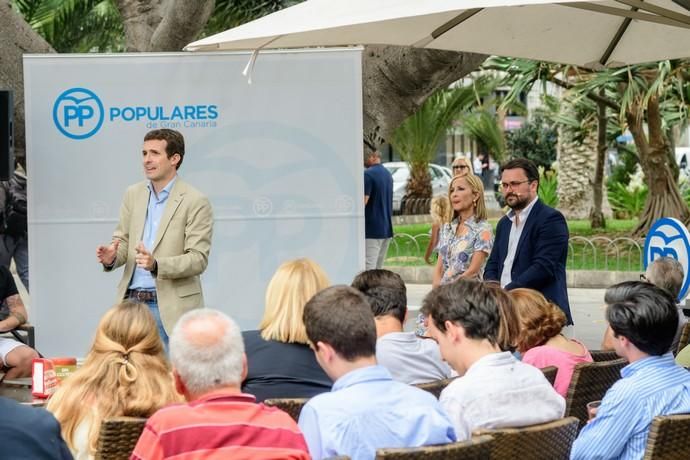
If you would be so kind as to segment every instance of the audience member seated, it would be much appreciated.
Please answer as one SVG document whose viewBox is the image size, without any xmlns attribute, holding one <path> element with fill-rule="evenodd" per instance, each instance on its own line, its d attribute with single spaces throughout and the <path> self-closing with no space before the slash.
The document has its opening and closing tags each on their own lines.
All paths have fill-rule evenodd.
<svg viewBox="0 0 690 460">
<path fill-rule="evenodd" d="M 670 293 L 677 303 L 682 288 L 684 276 L 684 271 L 681 264 L 675 259 L 670 257 L 660 257 L 648 266 L 645 274 L 641 275 L 641 279 L 661 288 Z M 677 308 L 678 319 L 676 332 L 669 350 L 675 354 L 677 350 L 683 327 L 688 321 L 683 312 L 682 306 L 678 305 Z M 613 350 L 615 341 L 611 329 L 607 328 L 604 337 L 601 348 L 605 350 Z M 621 301 L 611 297 L 607 290 L 605 302 L 609 304 Z"/>
<path fill-rule="evenodd" d="M 95 452 L 101 421 L 109 417 L 122 416 L 147 417 L 166 404 L 182 400 L 175 390 L 170 367 L 163 351 L 163 345 L 159 337 L 155 320 L 146 305 L 125 301 L 108 310 L 100 321 L 93 344 L 82 367 L 64 381 L 48 402 L 47 409 L 52 412 L 61 424 L 63 436 L 76 460 L 93 458 Z"/>
<path fill-rule="evenodd" d="M 174 328 L 169 342 L 175 385 L 188 402 L 163 408 L 150 417 L 131 457 L 132 460 L 153 460 L 171 458 L 178 460 L 193 459 L 305 459 L 309 458 L 307 446 L 294 420 L 283 411 L 256 403 L 252 395 L 242 393 L 240 386 L 248 368 L 241 333 L 234 321 L 221 312 L 208 309 L 195 309 L 182 316 Z"/>
<path fill-rule="evenodd" d="M 606 296 L 617 300 L 607 305 L 606 317 L 613 334 L 615 352 L 630 363 L 621 372 L 622 378 L 607 391 L 595 416 L 581 431 L 573 446 L 570 459 L 616 458 L 643 459 L 651 422 L 655 416 L 690 412 L 690 373 L 674 363 L 672 354 L 668 351 L 677 328 L 677 311 L 675 300 L 669 292 L 651 284 L 637 281 L 620 283 L 608 289 Z"/>
<path fill-rule="evenodd" d="M 314 460 L 345 454 L 354 460 L 374 459 L 376 448 L 413 447 L 452 442 L 456 439 L 451 422 L 433 395 L 423 390 L 393 380 L 386 369 L 376 364 L 376 328 L 374 318 L 366 299 L 359 291 L 347 286 L 335 286 L 324 290 L 314 296 L 305 306 L 304 319 L 308 336 L 317 360 L 334 382 L 331 392 L 318 395 L 309 400 L 302 410 L 298 420 Z"/>
<path fill-rule="evenodd" d="M 510 302 L 499 301 L 497 289 L 477 281 L 461 279 L 454 283 L 440 286 L 432 291 L 424 298 L 422 312 L 428 317 L 429 334 L 438 341 L 442 356 L 462 377 L 451 382 L 442 392 L 440 401 L 453 421 L 458 441 L 469 439 L 473 430 L 480 428 L 487 429 L 524 426 L 552 421 L 563 416 L 566 402 L 553 388 L 539 369 L 516 360 L 510 352 L 501 350 L 501 345 L 506 343 L 506 336 L 518 337 L 518 320 Z"/>
<path fill-rule="evenodd" d="M 0 397 L 0 431 L 3 441 L 1 458 L 7 459 L 72 460 L 72 456 L 60 434 L 60 426 L 53 415 L 40 408 L 36 408 L 20 404 L 10 399 Z"/>
<path fill-rule="evenodd" d="M 308 345 L 308 340 L 302 317 L 305 303 L 319 291 L 329 286 L 328 277 L 319 265 L 308 259 L 298 259 L 281 264 L 269 283 L 265 297 L 265 312 L 258 330 L 242 332 L 248 361 L 248 373 L 242 385 L 242 391 L 254 395 L 258 403 L 270 398 L 307 398 L 331 389 L 332 382 L 320 367 Z"/>
<path fill-rule="evenodd" d="M 11 331 L 26 323 L 28 318 L 26 309 L 19 294 L 13 277 L 9 270 L 6 266 L 0 266 L 0 298 L 7 308 L 6 318 L 0 321 L 0 333 Z M 39 357 L 36 351 L 22 343 L 11 338 L 0 337 L 0 355 L 5 372 L 5 379 L 10 379 L 31 376 L 32 360 Z"/>
<path fill-rule="evenodd" d="M 453 373 L 447 363 L 443 362 L 437 343 L 431 338 L 417 336 L 414 332 L 403 332 L 403 325 L 407 316 L 407 300 L 405 283 L 398 274 L 385 269 L 372 269 L 358 274 L 352 282 L 352 287 L 363 293 L 367 299 L 375 318 L 377 338 L 376 349 L 376 359 L 378 364 L 386 368 L 394 379 L 409 384 L 418 384 L 451 377 Z"/>
<path fill-rule="evenodd" d="M 678 354 L 675 358 L 675 362 L 680 366 L 687 368 L 690 368 L 690 345 L 688 345 L 683 348 Z"/>
<path fill-rule="evenodd" d="M 509 292 L 520 322 L 520 332 L 516 343 L 517 349 L 522 355 L 522 361 L 538 368 L 553 366 L 558 368 L 554 385 L 555 390 L 565 398 L 575 366 L 580 363 L 593 361 L 589 352 L 585 346 L 577 340 L 566 338 L 561 332 L 566 323 L 566 317 L 561 309 L 549 301 L 539 291 L 523 288 L 518 288 Z"/>
</svg>

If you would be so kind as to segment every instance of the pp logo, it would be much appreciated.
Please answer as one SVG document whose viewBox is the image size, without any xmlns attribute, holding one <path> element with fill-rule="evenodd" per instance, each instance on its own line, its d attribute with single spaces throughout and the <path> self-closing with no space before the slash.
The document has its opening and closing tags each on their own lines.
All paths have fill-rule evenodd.
<svg viewBox="0 0 690 460">
<path fill-rule="evenodd" d="M 53 119 L 56 126 L 61 133 L 70 138 L 79 140 L 90 137 L 96 133 L 102 126 L 104 119 L 104 109 L 102 103 L 96 94 L 90 90 L 83 88 L 73 88 L 63 92 L 55 101 L 53 109 Z"/>
<path fill-rule="evenodd" d="M 335 207 L 336 211 L 341 212 L 351 212 L 354 208 L 354 202 L 351 196 L 345 195 L 341 195 L 336 198 L 335 203 Z"/>
<path fill-rule="evenodd" d="M 255 215 L 260 216 L 265 216 L 270 215 L 273 209 L 273 204 L 269 197 L 259 197 L 254 200 L 253 205 L 253 210 Z"/>
<path fill-rule="evenodd" d="M 677 301 L 681 301 L 686 295 L 690 286 L 689 268 L 690 250 L 690 233 L 680 220 L 672 218 L 661 218 L 654 223 L 647 236 L 645 241 L 644 256 L 644 265 L 645 269 L 656 259 L 662 257 L 670 257 L 679 261 L 683 268 L 684 274 L 683 284 Z"/>
</svg>

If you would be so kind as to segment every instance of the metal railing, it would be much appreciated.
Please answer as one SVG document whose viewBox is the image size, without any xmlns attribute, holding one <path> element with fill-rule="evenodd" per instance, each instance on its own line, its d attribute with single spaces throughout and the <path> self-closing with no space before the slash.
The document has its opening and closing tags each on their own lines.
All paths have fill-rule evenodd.
<svg viewBox="0 0 690 460">
<path fill-rule="evenodd" d="M 600 236 L 590 237 L 574 236 L 568 239 L 568 268 L 573 269 L 600 270 L 633 271 L 641 271 L 644 241 L 625 237 L 608 238 Z M 424 265 L 424 255 L 430 239 L 430 234 L 422 234 L 412 235 L 405 233 L 396 233 L 391 242 L 388 252 L 386 262 L 392 265 L 399 263 L 414 265 Z"/>
</svg>

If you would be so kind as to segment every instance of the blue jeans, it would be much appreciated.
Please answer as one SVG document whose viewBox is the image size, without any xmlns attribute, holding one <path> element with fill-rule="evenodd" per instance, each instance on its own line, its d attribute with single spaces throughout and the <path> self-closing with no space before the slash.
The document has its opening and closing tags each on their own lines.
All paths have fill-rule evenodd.
<svg viewBox="0 0 690 460">
<path fill-rule="evenodd" d="M 168 355 L 169 353 L 168 345 L 169 339 L 162 322 L 158 305 L 156 300 L 150 300 L 152 301 L 142 302 L 147 304 L 156 322 L 160 338 L 163 343 L 165 354 Z M 134 301 L 139 302 L 136 298 L 129 298 Z"/>
</svg>

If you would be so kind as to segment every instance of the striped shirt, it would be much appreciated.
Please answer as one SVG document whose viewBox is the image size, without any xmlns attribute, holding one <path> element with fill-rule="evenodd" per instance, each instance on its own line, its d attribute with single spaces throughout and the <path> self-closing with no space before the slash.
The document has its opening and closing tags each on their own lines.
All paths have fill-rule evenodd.
<svg viewBox="0 0 690 460">
<path fill-rule="evenodd" d="M 295 421 L 283 411 L 256 403 L 252 395 L 238 393 L 234 394 L 216 391 L 188 403 L 171 405 L 157 411 L 147 422 L 130 460 L 150 460 L 170 458 L 177 460 L 220 459 L 234 458 L 252 460 L 282 459 L 309 460 L 309 455 L 306 443 Z"/>
<path fill-rule="evenodd" d="M 690 372 L 675 364 L 671 352 L 661 356 L 650 356 L 631 363 L 621 370 L 622 379 L 617 382 L 607 391 L 598 410 L 596 417 L 582 429 L 572 448 L 571 459 L 643 459 L 651 422 L 655 416 L 682 413 L 690 413 Z"/>
</svg>

